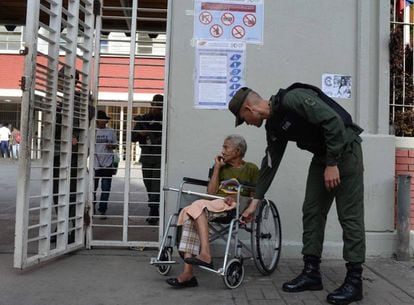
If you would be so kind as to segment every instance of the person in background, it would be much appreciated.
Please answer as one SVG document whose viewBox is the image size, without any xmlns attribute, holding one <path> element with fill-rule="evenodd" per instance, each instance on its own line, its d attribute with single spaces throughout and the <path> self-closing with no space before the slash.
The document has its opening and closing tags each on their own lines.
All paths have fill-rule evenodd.
<svg viewBox="0 0 414 305">
<path fill-rule="evenodd" d="M 12 153 L 12 158 L 17 160 L 19 155 L 20 137 L 20 131 L 15 127 L 13 127 L 12 130 L 10 138 L 10 145 Z"/>
<path fill-rule="evenodd" d="M 99 181 L 101 181 L 101 194 L 98 209 L 99 215 L 105 215 L 108 207 L 107 204 L 110 194 L 112 181 L 113 169 L 113 149 L 115 149 L 117 145 L 117 140 L 115 130 L 106 126 L 111 118 L 107 116 L 105 112 L 101 110 L 97 111 L 96 124 L 96 133 L 95 156 L 94 166 L 95 170 L 94 179 L 94 210 L 97 202 L 96 199 L 96 192 L 99 185 Z"/>
<path fill-rule="evenodd" d="M 11 133 L 9 128 L 5 125 L 0 124 L 0 153 L 3 159 L 4 158 L 9 159 L 10 157 L 9 142 Z"/>
<path fill-rule="evenodd" d="M 140 115 L 134 118 L 136 122 L 132 136 L 132 141 L 134 142 L 138 141 L 141 151 L 140 161 L 142 165 L 142 169 L 144 184 L 146 188 L 148 196 L 148 205 L 150 209 L 147 221 L 150 224 L 157 224 L 158 222 L 160 198 L 160 178 L 161 156 L 162 130 L 163 95 L 157 94 L 153 98 L 150 111 L 144 115 Z"/>
</svg>

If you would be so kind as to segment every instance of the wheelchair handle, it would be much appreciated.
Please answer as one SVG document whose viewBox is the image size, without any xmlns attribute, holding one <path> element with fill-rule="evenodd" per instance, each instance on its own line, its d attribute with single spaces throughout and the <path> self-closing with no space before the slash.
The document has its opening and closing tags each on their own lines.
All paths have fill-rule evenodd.
<svg viewBox="0 0 414 305">
<path fill-rule="evenodd" d="M 194 195 L 206 198 L 215 199 L 223 199 L 223 197 L 221 196 L 214 195 L 203 193 L 186 190 L 181 190 L 182 193 L 190 195 Z M 180 190 L 176 188 L 167 187 L 163 187 L 164 192 L 165 191 L 169 191 L 180 192 Z"/>
<path fill-rule="evenodd" d="M 183 177 L 183 181 L 187 182 L 188 183 L 196 185 L 207 186 L 209 182 L 205 180 L 203 180 L 187 177 Z"/>
</svg>

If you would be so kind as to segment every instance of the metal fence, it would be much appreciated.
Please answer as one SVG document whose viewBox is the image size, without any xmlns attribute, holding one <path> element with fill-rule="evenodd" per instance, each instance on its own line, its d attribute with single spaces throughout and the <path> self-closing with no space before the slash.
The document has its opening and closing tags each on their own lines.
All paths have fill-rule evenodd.
<svg viewBox="0 0 414 305">
<path fill-rule="evenodd" d="M 404 137 L 414 137 L 414 110 L 413 61 L 414 49 L 413 51 L 414 23 L 414 18 L 413 1 L 401 0 L 391 0 L 390 23 L 390 75 L 390 129 L 391 134 Z"/>
</svg>

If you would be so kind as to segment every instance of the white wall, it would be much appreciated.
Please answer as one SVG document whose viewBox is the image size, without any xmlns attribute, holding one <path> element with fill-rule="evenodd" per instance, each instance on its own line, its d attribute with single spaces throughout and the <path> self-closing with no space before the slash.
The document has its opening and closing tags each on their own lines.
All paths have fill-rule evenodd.
<svg viewBox="0 0 414 305">
<path fill-rule="evenodd" d="M 320 86 L 322 73 L 334 73 L 352 76 L 352 100 L 338 100 L 353 116 L 356 122 L 365 129 L 363 146 L 365 157 L 365 174 L 366 222 L 368 255 L 390 256 L 394 250 L 393 215 L 394 165 L 394 138 L 387 135 L 388 131 L 388 41 L 389 1 L 366 0 L 362 1 L 352 0 L 301 0 L 289 1 L 274 0 L 265 2 L 264 45 L 247 45 L 246 75 L 247 85 L 267 97 L 275 93 L 279 87 L 285 87 L 296 81 L 312 83 Z M 265 130 L 244 126 L 234 129 L 234 117 L 228 110 L 197 110 L 193 108 L 194 76 L 194 65 L 195 51 L 192 40 L 193 30 L 193 0 L 171 1 L 171 38 L 169 78 L 166 185 L 177 186 L 182 176 L 207 177 L 207 168 L 212 165 L 214 155 L 219 153 L 224 136 L 231 133 L 239 133 L 246 137 L 249 146 L 246 159 L 260 164 L 265 147 Z M 311 154 L 300 150 L 290 143 L 279 171 L 267 195 L 277 203 L 281 214 L 283 232 L 284 256 L 299 256 L 301 245 L 301 207 L 305 189 L 306 176 Z M 336 211 L 332 208 L 327 226 L 325 256 L 338 257 L 342 256 L 341 231 L 336 218 Z M 173 196 L 167 195 L 167 215 L 174 207 Z"/>
</svg>

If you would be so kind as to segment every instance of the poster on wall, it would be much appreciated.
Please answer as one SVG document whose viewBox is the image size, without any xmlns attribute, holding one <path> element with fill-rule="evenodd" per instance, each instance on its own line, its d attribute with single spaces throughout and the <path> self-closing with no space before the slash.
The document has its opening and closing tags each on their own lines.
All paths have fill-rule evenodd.
<svg viewBox="0 0 414 305">
<path fill-rule="evenodd" d="M 322 91 L 330 97 L 334 98 L 351 99 L 352 93 L 351 76 L 335 74 L 322 74 Z"/>
<path fill-rule="evenodd" d="M 207 1 L 199 0 L 195 0 L 194 19 L 194 39 L 229 41 L 241 41 L 254 44 L 263 44 L 263 32 L 264 4 L 263 0 L 213 0 Z"/>
<path fill-rule="evenodd" d="M 227 109 L 228 102 L 238 89 L 244 86 L 245 82 L 245 43 L 240 43 L 216 41 L 211 41 L 199 40 L 196 44 L 196 59 L 195 95 L 194 107 L 200 109 Z"/>
</svg>

